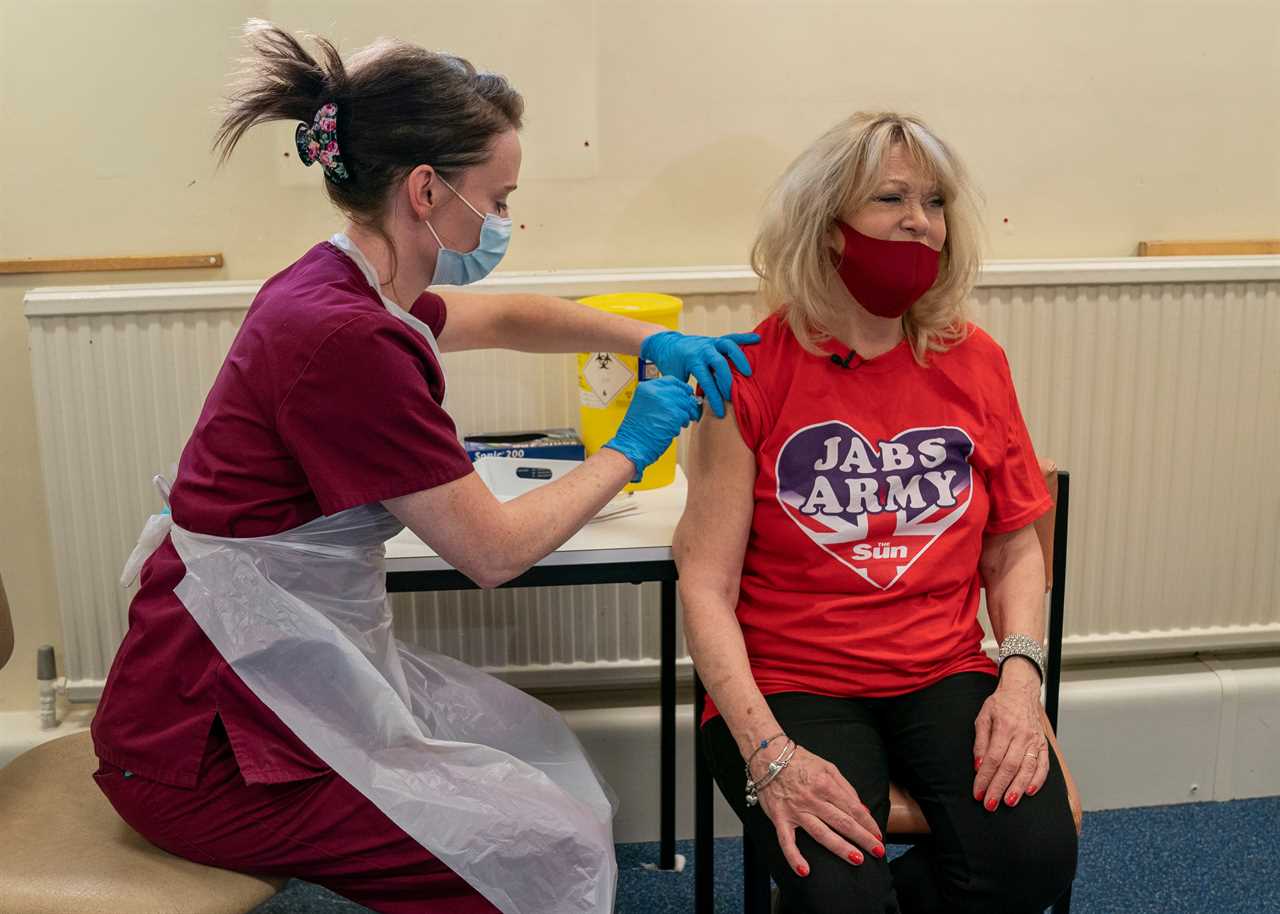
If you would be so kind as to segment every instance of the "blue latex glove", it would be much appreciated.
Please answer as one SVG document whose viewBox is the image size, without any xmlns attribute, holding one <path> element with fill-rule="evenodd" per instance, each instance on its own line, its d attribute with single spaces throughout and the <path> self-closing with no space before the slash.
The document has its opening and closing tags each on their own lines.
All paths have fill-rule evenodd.
<svg viewBox="0 0 1280 914">
<path fill-rule="evenodd" d="M 653 362 L 663 375 L 671 375 L 685 382 L 691 374 L 696 378 L 712 410 L 718 418 L 723 418 L 725 413 L 724 403 L 731 399 L 731 373 L 729 361 L 745 376 L 750 376 L 751 369 L 739 345 L 759 343 L 760 335 L 753 333 L 737 333 L 716 337 L 687 335 L 674 331 L 664 331 L 650 335 L 642 341 L 640 357 Z"/>
<path fill-rule="evenodd" d="M 615 436 L 602 446 L 618 451 L 632 461 L 636 470 L 631 482 L 639 482 L 646 467 L 660 457 L 683 428 L 700 417 L 701 407 L 690 386 L 684 382 L 668 376 L 638 383 L 631 402 Z"/>
</svg>

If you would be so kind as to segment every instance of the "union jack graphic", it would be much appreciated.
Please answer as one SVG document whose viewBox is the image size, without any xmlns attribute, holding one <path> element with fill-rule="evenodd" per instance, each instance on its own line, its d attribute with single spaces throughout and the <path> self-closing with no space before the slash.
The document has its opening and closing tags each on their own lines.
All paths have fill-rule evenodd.
<svg viewBox="0 0 1280 914">
<path fill-rule="evenodd" d="M 972 439 L 962 428 L 947 426 L 908 429 L 875 444 L 845 422 L 833 420 L 807 426 L 794 432 L 781 447 L 776 463 L 777 497 L 782 509 L 813 543 L 881 591 L 893 587 L 937 540 L 964 515 L 972 499 Z"/>
</svg>

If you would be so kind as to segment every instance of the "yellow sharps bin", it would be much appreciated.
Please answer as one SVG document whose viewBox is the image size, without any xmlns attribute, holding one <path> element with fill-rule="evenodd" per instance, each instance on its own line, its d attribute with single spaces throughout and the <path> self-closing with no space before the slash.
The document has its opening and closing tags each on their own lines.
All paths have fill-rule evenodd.
<svg viewBox="0 0 1280 914">
<path fill-rule="evenodd" d="M 578 375 L 582 437 L 588 455 L 595 453 L 615 434 L 632 399 L 637 381 L 659 376 L 656 367 L 633 355 L 605 352 L 578 354 Z M 678 297 L 655 293 L 613 293 L 582 298 L 580 303 L 678 331 L 682 302 Z M 676 445 L 674 441 L 660 458 L 646 469 L 640 482 L 626 486 L 626 491 L 657 488 L 673 483 L 676 466 Z"/>
</svg>

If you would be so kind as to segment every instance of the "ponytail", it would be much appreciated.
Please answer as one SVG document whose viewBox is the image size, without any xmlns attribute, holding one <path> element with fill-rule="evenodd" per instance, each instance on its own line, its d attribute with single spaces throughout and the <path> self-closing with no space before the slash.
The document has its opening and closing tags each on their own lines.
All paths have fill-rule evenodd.
<svg viewBox="0 0 1280 914">
<path fill-rule="evenodd" d="M 319 54 L 312 56 L 294 36 L 270 23 L 251 18 L 244 29 L 250 55 L 232 81 L 214 147 L 221 163 L 231 154 L 246 131 L 257 124 L 280 120 L 300 122 L 298 145 L 304 165 L 319 160 L 324 167 L 326 191 L 334 204 L 358 225 L 379 226 L 390 189 L 418 165 L 429 164 L 445 177 L 488 160 L 496 136 L 520 127 L 525 103 L 503 75 L 478 72 L 468 60 L 398 41 L 382 39 L 344 61 L 331 41 L 313 36 Z M 318 148 L 328 149 L 328 155 L 316 155 Z"/>
</svg>

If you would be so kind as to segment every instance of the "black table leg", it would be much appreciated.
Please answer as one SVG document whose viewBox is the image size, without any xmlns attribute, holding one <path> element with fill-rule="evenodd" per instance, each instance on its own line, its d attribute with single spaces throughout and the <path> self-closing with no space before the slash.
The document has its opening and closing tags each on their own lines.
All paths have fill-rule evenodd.
<svg viewBox="0 0 1280 914">
<path fill-rule="evenodd" d="M 703 685 L 695 670 L 694 677 L 694 712 L 693 731 L 695 762 L 695 914 L 712 914 L 714 907 L 714 817 L 713 784 L 700 739 L 700 724 L 705 703 L 706 693 Z"/>
<path fill-rule="evenodd" d="M 660 662 L 660 747 L 661 763 L 660 786 L 660 868 L 669 870 L 675 868 L 675 807 L 676 801 L 675 778 L 675 714 L 676 692 L 675 674 L 676 632 L 676 585 L 674 581 L 661 581 Z"/>
</svg>

